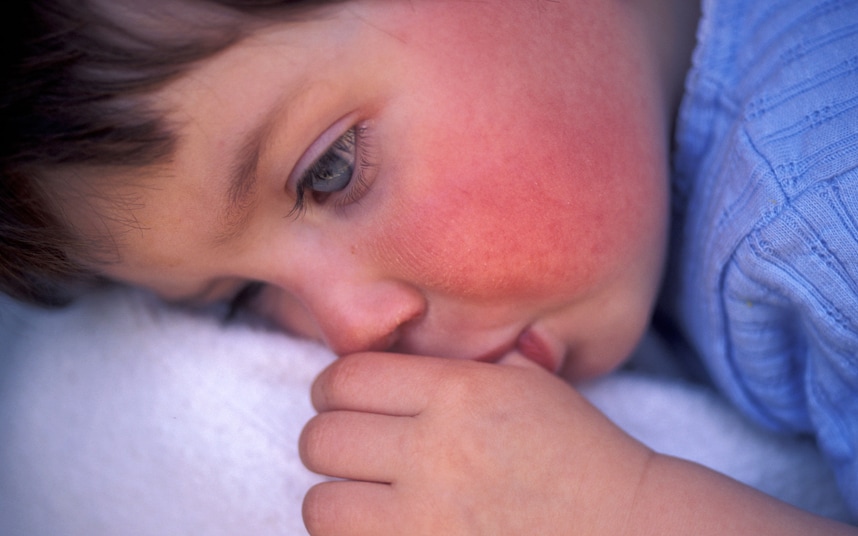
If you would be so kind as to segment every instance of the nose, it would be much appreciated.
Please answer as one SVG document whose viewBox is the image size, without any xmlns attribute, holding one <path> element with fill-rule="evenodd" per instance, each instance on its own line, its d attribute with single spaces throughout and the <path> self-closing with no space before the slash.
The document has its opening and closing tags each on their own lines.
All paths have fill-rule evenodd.
<svg viewBox="0 0 858 536">
<path fill-rule="evenodd" d="M 364 351 L 386 351 L 396 344 L 409 324 L 423 316 L 427 307 L 425 298 L 418 288 L 399 280 L 368 275 L 349 263 L 315 263 L 312 267 L 303 266 L 291 272 L 291 276 L 273 283 L 274 287 L 260 306 L 262 313 L 288 331 L 324 342 L 339 356 Z"/>
<path fill-rule="evenodd" d="M 325 343 L 339 356 L 364 351 L 384 351 L 394 346 L 410 324 L 424 314 L 426 306 L 424 297 L 417 289 L 405 283 L 393 280 L 381 280 L 358 283 L 341 280 L 317 286 L 309 292 L 305 291 L 300 298 L 312 316 Z"/>
</svg>

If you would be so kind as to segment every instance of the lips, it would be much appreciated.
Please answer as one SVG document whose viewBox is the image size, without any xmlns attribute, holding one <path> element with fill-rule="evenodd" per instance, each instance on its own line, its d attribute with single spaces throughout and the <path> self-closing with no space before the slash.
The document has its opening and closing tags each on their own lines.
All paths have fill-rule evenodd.
<svg viewBox="0 0 858 536">
<path fill-rule="evenodd" d="M 489 353 L 482 355 L 474 360 L 492 363 L 503 361 L 506 356 L 515 353 L 536 364 L 552 373 L 558 373 L 563 363 L 563 351 L 559 345 L 551 345 L 546 337 L 539 334 L 535 328 L 529 327 L 520 333 L 514 341 Z"/>
<path fill-rule="evenodd" d="M 562 364 L 562 355 L 558 348 L 552 346 L 532 328 L 528 328 L 521 333 L 515 343 L 515 350 L 524 357 L 553 373 L 558 373 Z"/>
</svg>

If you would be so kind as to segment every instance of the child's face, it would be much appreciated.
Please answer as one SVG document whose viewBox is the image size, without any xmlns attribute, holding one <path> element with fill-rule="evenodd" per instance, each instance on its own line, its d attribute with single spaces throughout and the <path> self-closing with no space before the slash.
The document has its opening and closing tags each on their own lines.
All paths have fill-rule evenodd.
<svg viewBox="0 0 858 536">
<path fill-rule="evenodd" d="M 667 205 L 665 99 L 643 35 L 626 2 L 597 0 L 565 3 L 508 1 L 468 2 L 348 1 L 307 22 L 277 25 L 209 60 L 159 95 L 181 135 L 177 158 L 165 165 L 105 181 L 99 218 L 77 217 L 95 231 L 106 225 L 117 241 L 122 260 L 104 269 L 109 276 L 149 287 L 170 299 L 194 301 L 228 300 L 249 280 L 267 284 L 252 306 L 290 330 L 326 341 L 338 354 L 372 349 L 461 358 L 493 360 L 516 348 L 527 357 L 577 378 L 611 370 L 626 356 L 644 329 L 659 282 L 664 252 Z M 328 179 L 303 180 L 305 210 L 292 214 L 297 188 L 311 163 L 353 126 L 357 142 L 339 144 L 347 161 L 354 147 L 355 175 L 329 164 Z"/>
</svg>

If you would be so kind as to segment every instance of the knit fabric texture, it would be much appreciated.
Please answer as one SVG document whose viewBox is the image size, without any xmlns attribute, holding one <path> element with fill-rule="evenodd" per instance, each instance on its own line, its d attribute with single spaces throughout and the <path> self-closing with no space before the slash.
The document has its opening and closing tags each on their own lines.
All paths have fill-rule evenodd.
<svg viewBox="0 0 858 536">
<path fill-rule="evenodd" d="M 837 474 L 842 491 L 854 513 L 858 513 L 858 157 L 858 2 L 851 0 L 704 0 L 698 40 L 677 126 L 674 160 L 674 249 L 667 280 L 666 303 L 715 382 L 746 414 L 772 430 L 813 435 Z"/>
</svg>

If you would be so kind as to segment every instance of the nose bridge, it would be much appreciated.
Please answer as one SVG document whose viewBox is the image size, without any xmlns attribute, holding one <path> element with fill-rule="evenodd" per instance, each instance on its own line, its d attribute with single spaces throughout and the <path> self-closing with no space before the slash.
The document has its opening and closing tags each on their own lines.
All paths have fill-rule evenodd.
<svg viewBox="0 0 858 536">
<path fill-rule="evenodd" d="M 386 350 L 395 344 L 404 325 L 424 314 L 426 306 L 425 299 L 419 289 L 384 272 L 374 263 L 363 258 L 347 248 L 345 254 L 337 255 L 329 250 L 326 255 L 304 256 L 299 262 L 291 264 L 295 271 L 290 276 L 289 289 L 305 307 L 318 327 L 325 342 L 339 356 L 361 351 Z"/>
</svg>

